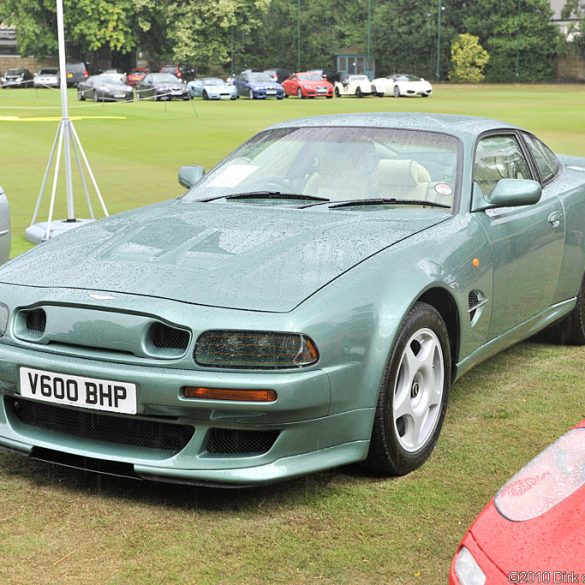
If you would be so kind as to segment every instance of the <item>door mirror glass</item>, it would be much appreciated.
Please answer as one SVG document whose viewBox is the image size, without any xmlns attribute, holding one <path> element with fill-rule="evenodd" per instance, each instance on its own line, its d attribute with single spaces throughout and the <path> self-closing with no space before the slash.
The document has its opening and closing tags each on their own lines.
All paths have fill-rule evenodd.
<svg viewBox="0 0 585 585">
<path fill-rule="evenodd" d="M 185 188 L 189 189 L 198 183 L 202 179 L 205 174 L 205 170 L 203 166 L 184 166 L 180 168 L 178 179 L 179 183 Z"/>
</svg>

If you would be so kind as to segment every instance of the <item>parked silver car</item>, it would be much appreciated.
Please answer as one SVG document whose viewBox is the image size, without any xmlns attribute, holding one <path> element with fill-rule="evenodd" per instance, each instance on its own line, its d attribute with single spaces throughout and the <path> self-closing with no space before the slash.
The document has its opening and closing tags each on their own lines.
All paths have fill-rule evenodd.
<svg viewBox="0 0 585 585">
<path fill-rule="evenodd" d="M 58 88 L 60 84 L 60 79 L 59 70 L 55 68 L 51 68 L 49 69 L 41 69 L 35 76 L 33 82 L 33 86 L 36 88 Z"/>
</svg>

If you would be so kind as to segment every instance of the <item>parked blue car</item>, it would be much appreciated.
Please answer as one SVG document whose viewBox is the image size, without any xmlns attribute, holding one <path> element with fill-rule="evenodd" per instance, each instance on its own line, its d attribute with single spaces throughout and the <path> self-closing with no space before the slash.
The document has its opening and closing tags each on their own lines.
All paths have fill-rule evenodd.
<svg viewBox="0 0 585 585">
<path fill-rule="evenodd" d="M 223 79 L 212 77 L 208 77 L 204 78 L 198 79 L 189 82 L 188 85 L 189 92 L 191 97 L 201 97 L 206 100 L 211 99 L 229 99 L 234 100 L 239 97 L 235 86 L 227 83 Z"/>
<path fill-rule="evenodd" d="M 281 84 L 275 81 L 267 74 L 263 72 L 244 71 L 233 79 L 233 83 L 237 90 L 238 96 L 247 96 L 251 99 L 264 99 L 268 97 L 275 97 L 280 100 L 285 97 L 284 89 Z"/>
</svg>

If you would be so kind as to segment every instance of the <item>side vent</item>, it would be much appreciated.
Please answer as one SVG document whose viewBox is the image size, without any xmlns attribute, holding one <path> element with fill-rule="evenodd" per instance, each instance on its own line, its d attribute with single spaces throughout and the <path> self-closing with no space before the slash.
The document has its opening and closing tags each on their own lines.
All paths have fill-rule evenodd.
<svg viewBox="0 0 585 585">
<path fill-rule="evenodd" d="M 468 313 L 471 324 L 471 326 L 475 326 L 479 320 L 483 312 L 484 306 L 488 301 L 485 296 L 481 291 L 477 290 L 470 290 L 468 297 L 468 304 L 469 306 Z"/>
</svg>

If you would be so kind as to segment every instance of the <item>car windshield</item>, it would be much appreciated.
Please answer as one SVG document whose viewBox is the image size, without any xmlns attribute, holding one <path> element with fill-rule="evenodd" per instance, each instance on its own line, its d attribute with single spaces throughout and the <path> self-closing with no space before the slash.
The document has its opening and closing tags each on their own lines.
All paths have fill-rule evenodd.
<svg viewBox="0 0 585 585">
<path fill-rule="evenodd" d="M 300 74 L 298 75 L 298 79 L 302 81 L 322 81 L 322 77 L 319 75 L 315 73 L 310 73 L 312 74 Z"/>
<path fill-rule="evenodd" d="M 457 186 L 457 178 L 460 155 L 460 143 L 455 137 L 433 132 L 365 127 L 301 127 L 269 130 L 258 134 L 228 157 L 185 195 L 186 200 L 201 200 L 259 193 L 259 196 L 276 195 L 283 198 L 287 195 L 325 198 L 333 202 L 380 199 L 427 201 L 452 207 Z"/>
<path fill-rule="evenodd" d="M 103 83 L 119 85 L 125 85 L 121 80 L 119 75 L 115 74 L 103 74 L 99 76 L 98 77 L 99 81 Z"/>
<path fill-rule="evenodd" d="M 405 74 L 395 74 L 397 75 L 393 75 L 389 76 L 389 79 L 393 79 L 397 81 L 421 81 L 421 78 L 416 76 Z"/>
<path fill-rule="evenodd" d="M 273 82 L 274 80 L 268 74 L 264 73 L 248 73 L 248 80 L 252 82 Z"/>
<path fill-rule="evenodd" d="M 353 76 L 350 76 L 349 79 L 350 82 L 361 81 L 368 81 L 368 77 L 364 75 L 357 75 Z"/>
<path fill-rule="evenodd" d="M 56 75 L 58 74 L 58 70 L 56 69 L 42 69 L 39 73 L 39 75 Z"/>
<path fill-rule="evenodd" d="M 159 73 L 157 74 L 153 74 L 152 77 L 153 81 L 159 83 L 180 83 L 179 81 L 174 75 L 166 73 Z"/>
<path fill-rule="evenodd" d="M 24 70 L 20 69 L 9 69 L 6 73 L 6 75 L 22 75 L 24 74 Z"/>
<path fill-rule="evenodd" d="M 218 78 L 204 78 L 202 79 L 203 85 L 210 86 L 221 86 L 225 84 L 226 83 L 222 80 Z"/>
</svg>

